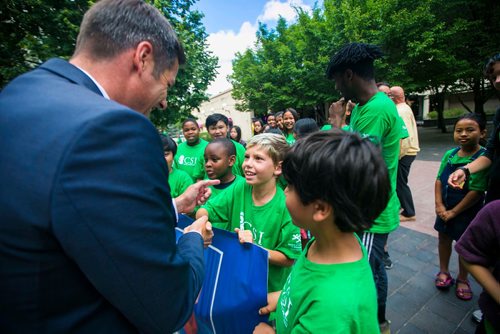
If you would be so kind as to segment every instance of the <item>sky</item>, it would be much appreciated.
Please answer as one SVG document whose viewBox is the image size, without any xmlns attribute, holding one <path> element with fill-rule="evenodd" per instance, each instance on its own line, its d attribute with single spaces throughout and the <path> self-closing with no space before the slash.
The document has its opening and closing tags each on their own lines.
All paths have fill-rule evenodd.
<svg viewBox="0 0 500 334">
<path fill-rule="evenodd" d="M 255 36 L 259 22 L 266 23 L 270 28 L 274 28 L 280 15 L 289 22 L 294 22 L 296 15 L 295 6 L 310 12 L 316 1 L 321 4 L 322 0 L 205 0 L 200 0 L 193 6 L 205 15 L 203 22 L 208 36 L 207 41 L 210 51 L 219 58 L 218 75 L 207 91 L 209 95 L 214 95 L 232 87 L 226 78 L 232 73 L 232 61 L 237 52 L 241 52 L 253 46 L 256 40 Z"/>
</svg>

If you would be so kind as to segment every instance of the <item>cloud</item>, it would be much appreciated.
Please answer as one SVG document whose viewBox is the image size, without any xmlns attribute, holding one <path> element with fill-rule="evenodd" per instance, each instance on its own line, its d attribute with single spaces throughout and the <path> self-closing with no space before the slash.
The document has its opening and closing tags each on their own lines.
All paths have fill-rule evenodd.
<svg viewBox="0 0 500 334">
<path fill-rule="evenodd" d="M 257 37 L 255 37 L 259 21 L 265 23 L 273 23 L 281 16 L 288 21 L 293 21 L 296 16 L 296 10 L 292 7 L 300 7 L 307 11 L 311 11 L 311 7 L 307 5 L 301 0 L 288 0 L 281 2 L 278 0 L 270 0 L 265 4 L 262 12 L 253 24 L 247 21 L 242 24 L 238 33 L 235 33 L 231 30 L 223 30 L 209 35 L 207 41 L 209 48 L 219 59 L 218 75 L 208 88 L 208 94 L 213 95 L 231 88 L 231 84 L 227 80 L 227 76 L 232 74 L 232 62 L 237 52 L 241 52 L 254 46 Z"/>
<path fill-rule="evenodd" d="M 271 0 L 265 4 L 264 9 L 264 13 L 259 16 L 258 20 L 263 22 L 274 21 L 278 20 L 280 16 L 289 21 L 295 20 L 296 14 L 296 7 L 300 7 L 304 10 L 311 12 L 311 7 L 305 4 L 300 0 L 298 1 L 288 0 L 285 2 L 281 2 L 278 0 Z"/>
<path fill-rule="evenodd" d="M 218 74 L 216 78 L 212 83 L 208 89 L 208 93 L 212 95 L 231 88 L 230 84 L 227 80 L 227 76 L 232 73 L 232 62 L 237 52 L 241 52 L 253 46 L 256 40 L 256 34 L 257 26 L 245 21 L 241 27 L 239 32 L 236 35 L 232 30 L 226 31 L 220 31 L 209 35 L 207 41 L 209 48 L 219 59 L 219 63 Z"/>
</svg>

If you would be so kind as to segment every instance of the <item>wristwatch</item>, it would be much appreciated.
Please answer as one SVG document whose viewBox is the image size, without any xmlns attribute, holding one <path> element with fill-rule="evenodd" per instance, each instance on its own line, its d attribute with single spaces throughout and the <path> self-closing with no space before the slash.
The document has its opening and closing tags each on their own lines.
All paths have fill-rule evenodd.
<svg viewBox="0 0 500 334">
<path fill-rule="evenodd" d="M 465 178 L 466 180 L 469 179 L 470 175 L 470 171 L 468 167 L 464 166 L 460 167 L 458 169 L 463 171 L 465 175 Z"/>
</svg>

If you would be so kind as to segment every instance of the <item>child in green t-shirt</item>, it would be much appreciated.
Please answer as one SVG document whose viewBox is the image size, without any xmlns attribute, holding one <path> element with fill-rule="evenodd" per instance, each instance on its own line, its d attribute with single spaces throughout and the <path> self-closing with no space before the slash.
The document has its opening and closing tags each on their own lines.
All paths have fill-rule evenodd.
<svg viewBox="0 0 500 334">
<path fill-rule="evenodd" d="M 218 138 L 210 142 L 205 149 L 204 155 L 205 165 L 204 164 L 206 176 L 210 179 L 216 179 L 220 180 L 220 184 L 214 186 L 210 186 L 212 193 L 211 198 L 215 198 L 219 194 L 235 184 L 239 182 L 244 182 L 244 178 L 238 175 L 233 175 L 232 168 L 235 163 L 236 157 L 236 151 L 235 146 L 232 141 L 226 138 Z"/>
<path fill-rule="evenodd" d="M 191 178 L 187 173 L 182 170 L 178 170 L 173 167 L 173 163 L 174 157 L 177 151 L 177 146 L 171 137 L 165 135 L 161 135 L 165 159 L 168 165 L 169 173 L 168 181 L 172 198 L 175 198 L 181 195 L 193 182 Z"/>
<path fill-rule="evenodd" d="M 193 181 L 195 182 L 204 178 L 203 158 L 204 150 L 208 142 L 200 138 L 200 129 L 196 120 L 188 117 L 182 124 L 182 131 L 186 141 L 180 144 L 179 144 L 177 152 L 174 156 L 174 168 L 178 170 L 182 170 L 189 174 Z"/>
<path fill-rule="evenodd" d="M 229 132 L 229 119 L 224 115 L 217 113 L 215 113 L 208 116 L 205 121 L 205 125 L 209 134 L 212 139 L 223 138 L 229 138 L 228 134 Z M 236 149 L 236 158 L 235 162 L 233 166 L 233 174 L 243 176 L 243 171 L 242 166 L 245 154 L 245 147 L 241 144 L 231 139 Z"/>
<path fill-rule="evenodd" d="M 299 229 L 292 224 L 291 218 L 285 204 L 285 196 L 282 189 L 276 186 L 276 179 L 281 173 L 281 164 L 288 147 L 284 137 L 280 135 L 266 133 L 252 137 L 248 143 L 243 166 L 246 182 L 236 184 L 225 192 L 223 196 L 218 196 L 208 201 L 196 214 L 197 219 L 207 214 L 210 221 L 225 222 L 224 229 L 237 232 L 242 243 L 247 242 L 256 243 L 269 251 L 269 268 L 268 291 L 277 291 L 281 288 L 295 260 L 300 254 L 301 247 Z"/>
<path fill-rule="evenodd" d="M 458 241 L 476 215 L 482 207 L 484 195 L 488 182 L 488 169 L 471 175 L 461 189 L 455 189 L 448 186 L 447 182 L 450 174 L 485 154 L 486 150 L 480 146 L 480 140 L 484 139 L 486 132 L 486 121 L 475 114 L 467 114 L 458 119 L 454 128 L 454 140 L 460 147 L 447 151 L 443 157 L 435 184 L 435 210 L 437 215 L 434 227 L 438 232 L 438 248 L 440 269 L 435 279 L 435 286 L 439 289 L 447 289 L 455 283 L 449 271 L 449 265 L 452 249 L 453 240 Z M 468 278 L 468 273 L 462 262 L 458 260 L 459 268 L 455 291 L 457 298 L 467 301 L 472 299 L 473 295 Z"/>
<path fill-rule="evenodd" d="M 367 139 L 363 139 L 359 135 L 336 129 L 328 132 L 316 132 L 301 140 L 297 141 L 283 161 L 283 174 L 288 183 L 286 193 L 286 204 L 295 225 L 310 231 L 313 237 L 294 266 L 282 290 L 268 295 L 269 305 L 259 310 L 259 314 L 266 314 L 276 309 L 276 333 L 379 333 L 377 314 L 377 295 L 367 253 L 356 233 L 368 229 L 385 207 L 389 198 L 390 186 L 387 169 L 378 149 Z M 254 333 L 273 333 L 273 328 L 264 322 L 255 327 Z"/>
</svg>

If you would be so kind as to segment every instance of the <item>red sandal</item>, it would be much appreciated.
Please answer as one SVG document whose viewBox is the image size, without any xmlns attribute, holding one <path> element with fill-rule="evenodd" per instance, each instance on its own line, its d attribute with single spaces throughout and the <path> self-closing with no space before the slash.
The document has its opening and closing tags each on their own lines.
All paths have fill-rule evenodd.
<svg viewBox="0 0 500 334">
<path fill-rule="evenodd" d="M 470 301 L 473 297 L 473 293 L 471 289 L 470 284 L 468 280 L 462 280 L 457 278 L 456 281 L 456 287 L 455 291 L 456 297 L 462 300 L 466 301 Z M 458 288 L 459 283 L 463 284 L 467 286 L 467 288 Z"/>
<path fill-rule="evenodd" d="M 450 274 L 449 272 L 439 272 L 436 276 L 435 280 L 435 284 L 436 288 L 444 290 L 444 289 L 448 289 L 450 287 L 454 284 L 454 280 Z M 446 279 L 443 280 L 443 279 L 439 276 L 443 274 L 446 275 Z"/>
</svg>

